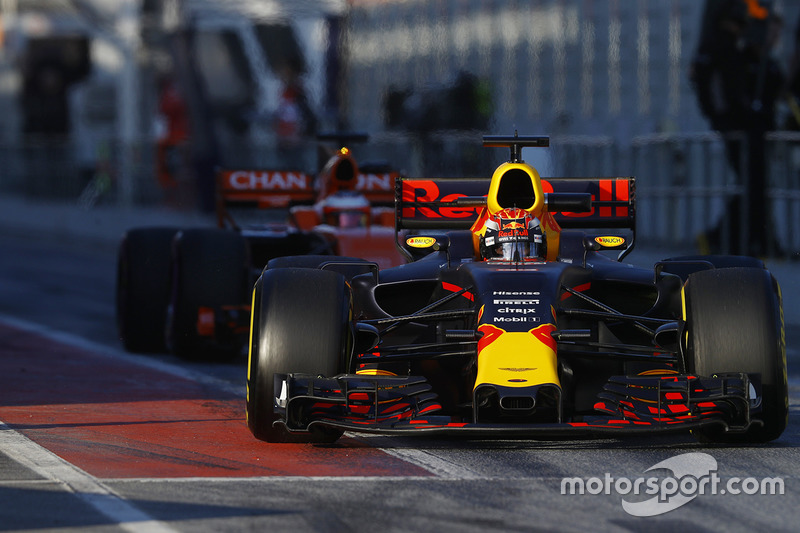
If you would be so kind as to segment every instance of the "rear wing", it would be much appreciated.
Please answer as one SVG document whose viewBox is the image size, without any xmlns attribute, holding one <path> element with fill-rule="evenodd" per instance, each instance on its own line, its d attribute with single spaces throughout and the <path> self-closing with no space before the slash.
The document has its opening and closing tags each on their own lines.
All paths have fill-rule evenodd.
<svg viewBox="0 0 800 533">
<path fill-rule="evenodd" d="M 478 216 L 483 206 L 475 202 L 475 197 L 486 197 L 491 179 L 483 178 L 435 178 L 425 179 L 399 177 L 395 187 L 396 229 L 469 229 Z M 554 178 L 542 179 L 542 185 L 550 205 L 557 204 L 560 198 L 577 194 L 591 194 L 591 210 L 587 212 L 550 212 L 562 228 L 584 228 L 589 229 L 620 228 L 635 229 L 635 177 L 615 177 L 611 178 Z"/>
<path fill-rule="evenodd" d="M 397 180 L 395 191 L 396 229 L 426 230 L 469 229 L 477 218 L 485 202 L 491 180 L 487 178 L 408 178 L 402 177 Z M 550 212 L 561 227 L 567 229 L 629 229 L 633 234 L 632 245 L 635 238 L 635 177 L 610 177 L 606 178 L 554 178 L 542 179 L 542 185 Z M 591 208 L 585 212 L 569 212 L 565 206 L 576 206 L 575 199 L 591 195 Z M 552 208 L 561 209 L 555 212 Z"/>
<path fill-rule="evenodd" d="M 258 169 L 218 169 L 217 174 L 217 207 L 218 221 L 221 227 L 227 221 L 236 226 L 229 211 L 230 207 L 250 207 L 256 209 L 286 209 L 293 205 L 312 204 L 317 200 L 318 190 L 315 176 L 299 171 L 282 171 Z M 396 181 L 399 177 L 397 172 L 358 173 L 355 190 L 361 192 L 371 204 L 393 205 L 394 200 Z"/>
<path fill-rule="evenodd" d="M 279 207 L 286 207 L 293 203 L 311 202 L 315 199 L 314 177 L 300 171 L 281 171 L 250 169 L 240 170 L 220 169 L 217 173 L 217 189 L 219 198 L 226 203 L 251 203 L 260 208 Z"/>
<path fill-rule="evenodd" d="M 300 171 L 281 171 L 257 169 L 218 169 L 216 193 L 218 226 L 223 227 L 229 225 L 235 228 L 240 225 L 234 220 L 231 210 L 233 207 L 238 212 L 243 208 L 248 210 L 285 209 L 294 204 L 312 203 L 316 197 L 313 176 Z"/>
</svg>

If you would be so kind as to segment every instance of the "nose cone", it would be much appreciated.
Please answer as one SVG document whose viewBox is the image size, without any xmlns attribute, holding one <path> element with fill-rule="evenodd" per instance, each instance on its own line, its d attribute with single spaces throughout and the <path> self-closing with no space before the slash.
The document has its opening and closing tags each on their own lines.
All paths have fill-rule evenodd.
<svg viewBox="0 0 800 533">
<path fill-rule="evenodd" d="M 489 324 L 482 324 L 478 329 L 484 334 L 478 345 L 478 370 L 475 388 L 487 384 L 513 388 L 519 388 L 545 384 L 560 386 L 557 369 L 556 345 L 550 334 L 556 328 L 551 324 L 545 324 L 528 331 L 508 331 Z"/>
</svg>

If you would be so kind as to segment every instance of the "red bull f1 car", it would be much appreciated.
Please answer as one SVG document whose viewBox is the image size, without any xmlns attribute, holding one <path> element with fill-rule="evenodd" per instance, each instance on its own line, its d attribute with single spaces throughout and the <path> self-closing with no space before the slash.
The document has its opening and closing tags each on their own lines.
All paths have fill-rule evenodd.
<svg viewBox="0 0 800 533">
<path fill-rule="evenodd" d="M 119 333 L 126 349 L 135 352 L 170 351 L 181 357 L 231 359 L 241 355 L 247 341 L 249 329 L 250 295 L 253 284 L 269 261 L 286 256 L 305 255 L 307 264 L 317 264 L 322 256 L 367 258 L 385 268 L 407 262 L 395 245 L 393 208 L 394 182 L 398 174 L 383 163 L 358 165 L 349 148 L 338 144 L 317 177 L 302 172 L 259 169 L 220 169 L 217 174 L 217 228 L 146 227 L 129 230 L 122 239 L 119 251 L 117 283 L 117 320 Z M 335 134 L 320 135 L 320 141 L 357 142 L 366 140 L 366 134 Z"/>
<path fill-rule="evenodd" d="M 523 147 L 550 145 L 547 137 L 485 136 L 484 146 L 510 148 L 510 159 L 498 167 L 490 179 L 442 178 L 397 180 L 395 219 L 398 243 L 413 262 L 384 270 L 369 262 L 335 258 L 311 264 L 298 257 L 266 268 L 254 285 L 247 380 L 247 423 L 256 438 L 270 442 L 333 441 L 347 431 L 405 435 L 418 434 L 554 438 L 690 431 L 702 441 L 764 442 L 778 438 L 786 427 L 788 408 L 787 377 L 781 295 L 778 283 L 758 258 L 732 256 L 674 257 L 645 269 L 622 262 L 635 243 L 635 179 L 631 177 L 544 179 L 521 158 Z"/>
</svg>

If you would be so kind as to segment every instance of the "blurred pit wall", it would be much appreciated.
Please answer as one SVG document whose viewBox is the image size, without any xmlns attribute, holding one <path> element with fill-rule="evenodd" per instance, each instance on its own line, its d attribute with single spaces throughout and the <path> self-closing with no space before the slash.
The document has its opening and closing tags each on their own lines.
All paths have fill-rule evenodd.
<svg viewBox="0 0 800 533">
<path fill-rule="evenodd" d="M 610 137 L 552 136 L 550 149 L 527 149 L 523 158 L 538 168 L 543 177 L 593 177 L 636 176 L 637 241 L 640 246 L 658 246 L 689 251 L 694 250 L 696 235 L 716 223 L 728 199 L 743 194 L 745 188 L 727 162 L 722 137 L 713 132 L 647 135 L 635 137 L 629 146 L 621 146 Z M 66 142 L 42 140 L 13 145 L 0 145 L 0 192 L 32 200 L 67 202 L 88 210 L 95 204 L 123 205 L 117 185 L 120 166 L 120 145 L 110 140 L 100 145 L 100 163 L 93 168 L 82 167 L 74 161 L 74 149 Z M 431 132 L 423 138 L 395 132 L 374 134 L 368 143 L 351 147 L 359 163 L 382 162 L 408 176 L 490 176 L 495 166 L 507 158 L 506 150 L 481 148 L 481 132 Z M 800 189 L 800 132 L 772 132 L 767 135 L 768 158 L 767 201 L 780 246 L 789 254 L 798 254 L 800 248 Z M 177 175 L 173 188 L 165 189 L 155 178 L 156 147 L 151 143 L 143 142 L 129 148 L 134 163 L 133 198 L 136 205 L 162 204 L 189 211 L 198 209 L 198 185 L 189 173 Z M 256 163 L 255 168 L 276 168 L 268 156 Z M 308 158 L 316 157 L 317 145 L 309 141 Z"/>
</svg>

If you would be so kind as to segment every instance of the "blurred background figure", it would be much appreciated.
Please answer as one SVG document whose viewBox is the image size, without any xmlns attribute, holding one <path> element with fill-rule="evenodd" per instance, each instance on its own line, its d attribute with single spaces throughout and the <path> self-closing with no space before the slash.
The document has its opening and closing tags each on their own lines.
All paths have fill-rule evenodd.
<svg viewBox="0 0 800 533">
<path fill-rule="evenodd" d="M 22 179 L 24 190 L 29 194 L 51 197 L 62 196 L 66 193 L 52 183 L 54 179 L 79 181 L 69 193 L 79 191 L 85 178 L 76 171 L 67 142 L 76 119 L 70 109 L 70 91 L 89 75 L 92 69 L 88 52 L 88 40 L 84 38 L 47 36 L 29 40 L 25 55 L 18 58 L 21 74 L 21 90 L 18 101 L 21 114 L 21 138 L 24 142 Z M 6 115 L 4 121 L 11 118 Z"/>
<path fill-rule="evenodd" d="M 177 197 L 181 193 L 180 181 L 185 179 L 188 162 L 187 144 L 189 140 L 189 127 L 187 106 L 176 82 L 171 75 L 163 75 L 159 81 L 159 93 L 158 108 L 160 120 L 156 150 L 157 179 L 165 195 L 165 201 L 172 205 L 180 205 L 181 199 Z"/>
<path fill-rule="evenodd" d="M 67 82 L 65 74 L 58 61 L 45 58 L 37 65 L 26 82 L 23 94 L 23 106 L 26 111 L 25 117 L 24 132 L 29 135 L 56 136 L 66 136 L 69 131 L 69 116 L 67 102 Z"/>
<path fill-rule="evenodd" d="M 771 4 L 754 0 L 706 0 L 697 52 L 692 65 L 691 76 L 700 109 L 712 127 L 723 136 L 728 162 L 734 170 L 743 194 L 734 196 L 727 201 L 724 212 L 715 225 L 698 236 L 698 246 L 702 253 L 719 253 L 725 250 L 735 254 L 765 256 L 768 250 L 778 248 L 766 196 L 767 182 L 766 133 L 775 129 L 777 101 L 784 91 L 785 76 L 779 64 L 772 55 L 782 24 L 782 19 L 772 11 Z"/>
<path fill-rule="evenodd" d="M 303 169 L 305 165 L 304 156 L 305 152 L 304 145 L 313 140 L 317 129 L 317 117 L 311 108 L 302 79 L 303 70 L 302 65 L 299 61 L 289 57 L 284 60 L 280 69 L 280 76 L 282 83 L 282 87 L 274 117 L 274 126 L 280 164 L 286 169 Z"/>
</svg>

